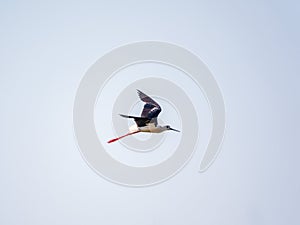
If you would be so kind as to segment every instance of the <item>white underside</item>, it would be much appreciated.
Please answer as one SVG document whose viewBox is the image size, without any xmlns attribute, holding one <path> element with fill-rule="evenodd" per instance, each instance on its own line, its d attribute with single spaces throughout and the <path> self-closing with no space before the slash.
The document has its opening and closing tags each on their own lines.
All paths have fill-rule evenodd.
<svg viewBox="0 0 300 225">
<path fill-rule="evenodd" d="M 164 130 L 159 126 L 155 126 L 155 125 L 151 123 L 146 126 L 142 127 L 137 127 L 137 125 L 136 124 L 131 126 L 129 129 L 130 132 L 140 131 L 143 132 L 158 133 L 160 133 Z"/>
</svg>

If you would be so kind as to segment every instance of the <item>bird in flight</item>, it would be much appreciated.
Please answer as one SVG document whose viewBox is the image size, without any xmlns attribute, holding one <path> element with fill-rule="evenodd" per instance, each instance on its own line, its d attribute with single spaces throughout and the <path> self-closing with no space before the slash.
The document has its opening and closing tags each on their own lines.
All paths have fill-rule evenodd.
<svg viewBox="0 0 300 225">
<path fill-rule="evenodd" d="M 108 143 L 111 143 L 121 139 L 121 138 L 141 132 L 158 133 L 160 133 L 169 130 L 180 132 L 180 131 L 172 128 L 168 125 L 162 126 L 158 125 L 157 118 L 160 112 L 161 112 L 161 108 L 158 103 L 144 93 L 139 90 L 137 90 L 138 95 L 141 101 L 145 102 L 143 110 L 140 117 L 127 115 L 119 114 L 121 116 L 127 118 L 134 119 L 134 120 L 136 124 L 130 127 L 128 133 L 122 136 L 109 140 Z"/>
</svg>

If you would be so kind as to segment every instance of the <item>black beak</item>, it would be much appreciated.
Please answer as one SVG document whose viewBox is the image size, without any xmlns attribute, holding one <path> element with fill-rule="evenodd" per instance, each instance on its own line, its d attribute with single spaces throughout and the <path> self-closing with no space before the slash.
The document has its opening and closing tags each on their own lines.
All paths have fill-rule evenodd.
<svg viewBox="0 0 300 225">
<path fill-rule="evenodd" d="M 181 131 L 171 128 L 169 129 L 175 131 L 177 132 L 179 132 Z"/>
</svg>

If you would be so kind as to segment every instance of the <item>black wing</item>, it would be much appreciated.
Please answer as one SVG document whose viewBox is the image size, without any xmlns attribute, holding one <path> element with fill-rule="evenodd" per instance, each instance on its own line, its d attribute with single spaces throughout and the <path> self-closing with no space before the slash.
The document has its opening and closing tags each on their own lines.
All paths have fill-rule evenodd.
<svg viewBox="0 0 300 225">
<path fill-rule="evenodd" d="M 139 117 L 131 116 L 120 114 L 119 115 L 126 118 L 131 118 L 135 120 L 135 122 L 139 128 L 140 127 L 146 126 L 150 123 L 154 123 L 156 127 L 157 125 L 157 118 L 150 119 L 148 118 Z"/>
<path fill-rule="evenodd" d="M 150 119 L 155 118 L 158 116 L 161 111 L 161 108 L 157 102 L 156 102 L 151 98 L 139 90 L 137 90 L 139 96 L 142 101 L 146 103 L 144 106 L 143 110 L 141 114 L 141 117 Z"/>
</svg>

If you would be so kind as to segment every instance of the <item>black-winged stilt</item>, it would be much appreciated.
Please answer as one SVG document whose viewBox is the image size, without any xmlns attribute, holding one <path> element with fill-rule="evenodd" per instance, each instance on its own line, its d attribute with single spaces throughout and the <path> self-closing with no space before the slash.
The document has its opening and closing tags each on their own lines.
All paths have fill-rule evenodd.
<svg viewBox="0 0 300 225">
<path fill-rule="evenodd" d="M 129 128 L 130 132 L 122 136 L 109 140 L 108 143 L 111 143 L 116 141 L 127 136 L 135 134 L 141 132 L 160 133 L 167 130 L 172 130 L 177 132 L 181 132 L 177 130 L 172 128 L 168 125 L 162 126 L 158 125 L 157 120 L 157 118 L 160 112 L 161 112 L 161 108 L 157 102 L 156 102 L 151 98 L 139 90 L 137 90 L 137 92 L 141 101 L 145 102 L 145 104 L 142 112 L 140 117 L 132 116 L 131 116 L 120 114 L 120 116 L 127 118 L 133 118 L 136 124 L 132 126 Z"/>
</svg>

